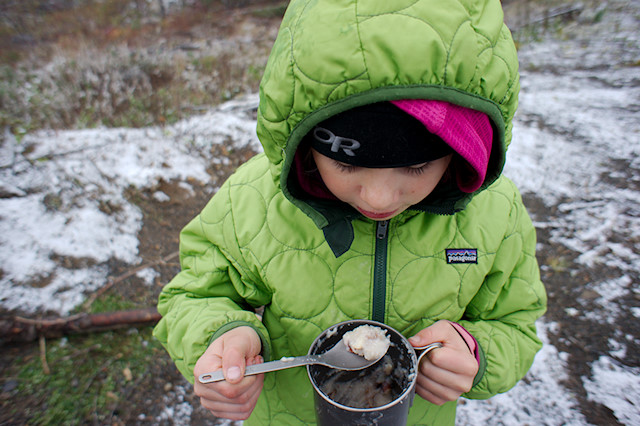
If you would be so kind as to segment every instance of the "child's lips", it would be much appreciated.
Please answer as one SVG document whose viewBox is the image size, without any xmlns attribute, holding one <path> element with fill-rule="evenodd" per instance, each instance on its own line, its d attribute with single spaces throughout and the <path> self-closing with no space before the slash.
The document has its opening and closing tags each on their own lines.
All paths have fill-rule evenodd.
<svg viewBox="0 0 640 426">
<path fill-rule="evenodd" d="M 397 210 L 386 212 L 376 213 L 378 212 L 372 212 L 362 209 L 358 207 L 358 209 L 362 214 L 371 219 L 379 220 L 384 219 L 390 218 L 391 217 L 395 214 Z"/>
</svg>

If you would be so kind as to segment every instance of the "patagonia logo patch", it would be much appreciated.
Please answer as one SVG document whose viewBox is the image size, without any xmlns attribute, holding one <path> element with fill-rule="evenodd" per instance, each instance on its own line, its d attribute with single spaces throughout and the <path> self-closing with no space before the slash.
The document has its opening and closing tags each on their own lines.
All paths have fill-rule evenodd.
<svg viewBox="0 0 640 426">
<path fill-rule="evenodd" d="M 477 259 L 478 257 L 477 253 L 477 249 L 465 248 L 467 249 L 446 249 L 446 256 L 448 264 L 477 264 Z"/>
</svg>

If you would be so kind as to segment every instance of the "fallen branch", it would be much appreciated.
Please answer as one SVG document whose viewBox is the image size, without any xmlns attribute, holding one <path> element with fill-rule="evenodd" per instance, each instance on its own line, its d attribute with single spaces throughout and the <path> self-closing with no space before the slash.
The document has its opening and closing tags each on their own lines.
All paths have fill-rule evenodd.
<svg viewBox="0 0 640 426">
<path fill-rule="evenodd" d="M 4 342 L 28 342 L 38 340 L 42 338 L 55 338 L 70 334 L 91 333 L 123 328 L 153 325 L 159 321 L 161 317 L 155 308 L 143 309 L 94 314 L 80 314 L 64 318 L 48 319 L 33 319 L 16 316 L 8 319 L 0 318 L 0 340 Z"/>
</svg>

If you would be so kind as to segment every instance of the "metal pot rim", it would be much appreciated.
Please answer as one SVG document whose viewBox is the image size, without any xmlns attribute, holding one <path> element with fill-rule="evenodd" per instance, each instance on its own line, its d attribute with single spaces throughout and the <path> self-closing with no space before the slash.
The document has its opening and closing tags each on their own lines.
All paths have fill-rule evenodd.
<svg viewBox="0 0 640 426">
<path fill-rule="evenodd" d="M 383 411 L 405 401 L 414 391 L 417 380 L 417 356 L 411 345 L 403 335 L 392 327 L 380 322 L 369 320 L 358 319 L 356 320 L 349 320 L 338 323 L 328 328 L 318 335 L 309 348 L 308 355 L 312 355 L 312 350 L 317 346 L 320 340 L 335 332 L 342 326 L 346 324 L 369 325 L 377 326 L 383 328 L 396 335 L 407 349 L 408 354 L 411 359 L 411 367 L 409 375 L 414 377 L 410 377 L 410 382 L 399 396 L 389 403 L 381 406 L 370 408 L 360 408 L 350 407 L 339 403 L 329 398 L 316 384 L 311 375 L 310 365 L 306 366 L 308 377 L 313 387 L 317 394 L 330 404 L 338 408 L 348 411 L 360 413 L 368 413 L 372 412 Z"/>
</svg>

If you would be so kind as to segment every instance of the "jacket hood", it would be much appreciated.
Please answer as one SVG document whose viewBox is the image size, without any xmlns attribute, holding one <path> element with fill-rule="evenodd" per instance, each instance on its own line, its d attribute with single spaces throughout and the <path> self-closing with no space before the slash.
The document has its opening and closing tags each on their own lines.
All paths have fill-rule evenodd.
<svg viewBox="0 0 640 426">
<path fill-rule="evenodd" d="M 456 0 L 444 2 L 437 0 L 370 0 L 365 2 L 352 0 L 292 0 L 284 16 L 260 85 L 260 101 L 257 120 L 257 134 L 271 163 L 271 173 L 287 198 L 311 217 L 318 227 L 323 228 L 347 214 L 298 197 L 292 189 L 289 177 L 295 153 L 302 138 L 318 123 L 333 115 L 354 107 L 375 102 L 404 99 L 429 99 L 445 101 L 486 113 L 492 121 L 494 137 L 487 175 L 480 189 L 470 195 L 451 187 L 429 198 L 418 209 L 441 214 L 451 214 L 464 208 L 473 196 L 494 182 L 502 172 L 507 147 L 511 140 L 512 122 L 518 102 L 519 80 L 517 54 L 510 32 L 504 24 L 500 0 Z"/>
</svg>

